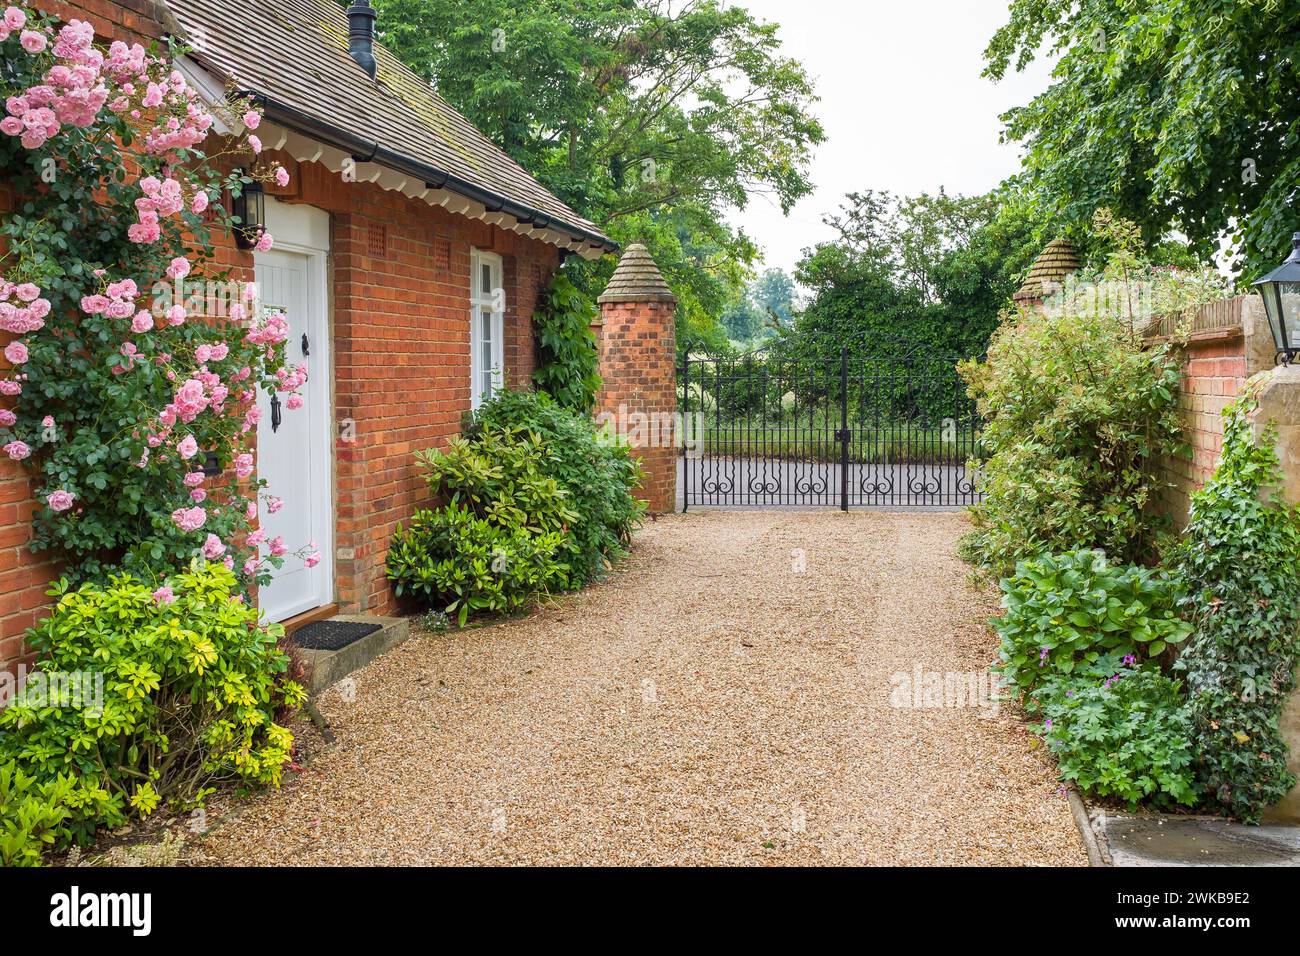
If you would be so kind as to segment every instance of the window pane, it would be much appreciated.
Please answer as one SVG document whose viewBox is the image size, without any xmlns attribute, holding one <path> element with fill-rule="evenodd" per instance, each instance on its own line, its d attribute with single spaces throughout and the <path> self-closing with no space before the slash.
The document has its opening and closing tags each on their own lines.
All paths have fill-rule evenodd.
<svg viewBox="0 0 1300 956">
<path fill-rule="evenodd" d="M 480 266 L 481 293 L 485 296 L 490 296 L 492 289 L 492 268 L 489 263 L 483 262 Z"/>
</svg>

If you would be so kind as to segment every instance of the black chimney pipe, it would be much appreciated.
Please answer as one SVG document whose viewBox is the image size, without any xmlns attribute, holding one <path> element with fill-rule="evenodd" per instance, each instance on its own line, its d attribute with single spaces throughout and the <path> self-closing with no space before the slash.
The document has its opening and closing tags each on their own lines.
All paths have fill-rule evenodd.
<svg viewBox="0 0 1300 956">
<path fill-rule="evenodd" d="M 377 15 L 367 0 L 358 0 L 346 9 L 349 25 L 349 54 L 373 80 L 376 76 L 377 64 L 373 53 L 374 25 Z"/>
</svg>

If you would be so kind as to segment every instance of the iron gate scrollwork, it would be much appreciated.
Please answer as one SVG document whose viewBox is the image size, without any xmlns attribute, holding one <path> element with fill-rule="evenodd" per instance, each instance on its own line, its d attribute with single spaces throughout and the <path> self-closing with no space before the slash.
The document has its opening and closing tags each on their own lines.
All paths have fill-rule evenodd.
<svg viewBox="0 0 1300 956">
<path fill-rule="evenodd" d="M 717 357 L 688 356 L 678 371 L 678 404 L 685 432 L 678 477 L 683 509 L 693 505 L 871 507 L 956 507 L 975 503 L 980 497 L 966 463 L 975 452 L 979 425 L 974 405 L 955 369 L 960 356 L 901 346 L 888 352 L 854 355 L 844 348 L 836 358 L 792 358 L 762 350 L 737 356 Z"/>
</svg>

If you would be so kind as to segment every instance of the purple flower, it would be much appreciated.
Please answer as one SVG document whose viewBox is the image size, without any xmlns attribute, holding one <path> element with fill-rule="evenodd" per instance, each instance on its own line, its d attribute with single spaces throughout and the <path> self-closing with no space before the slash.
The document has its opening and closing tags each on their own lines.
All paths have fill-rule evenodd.
<svg viewBox="0 0 1300 956">
<path fill-rule="evenodd" d="M 1124 665 L 1129 666 L 1135 665 L 1137 660 L 1135 655 L 1130 653 L 1125 655 L 1122 661 Z"/>
<path fill-rule="evenodd" d="M 1052 727 L 1052 718 L 1047 718 L 1045 722 L 1045 730 L 1050 731 Z"/>
</svg>

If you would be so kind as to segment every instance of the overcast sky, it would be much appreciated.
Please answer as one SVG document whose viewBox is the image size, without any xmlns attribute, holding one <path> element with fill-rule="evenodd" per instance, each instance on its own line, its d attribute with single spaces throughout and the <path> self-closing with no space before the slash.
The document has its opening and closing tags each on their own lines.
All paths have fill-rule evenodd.
<svg viewBox="0 0 1300 956">
<path fill-rule="evenodd" d="M 1048 85 L 1048 67 L 1041 62 L 996 84 L 980 76 L 987 39 L 1007 20 L 1007 0 L 734 0 L 762 19 L 780 24 L 785 53 L 801 61 L 813 75 L 821 101 L 815 106 L 828 137 L 815 153 L 811 174 L 816 190 L 784 217 L 776 204 L 761 196 L 731 219 L 764 247 L 767 265 L 792 270 L 803 249 L 833 236 L 820 217 L 836 208 L 846 192 L 868 188 L 911 194 L 946 187 L 950 193 L 974 194 L 986 191 L 1019 168 L 1019 147 L 999 144 L 999 115 L 1009 107 L 1023 103 Z"/>
</svg>

